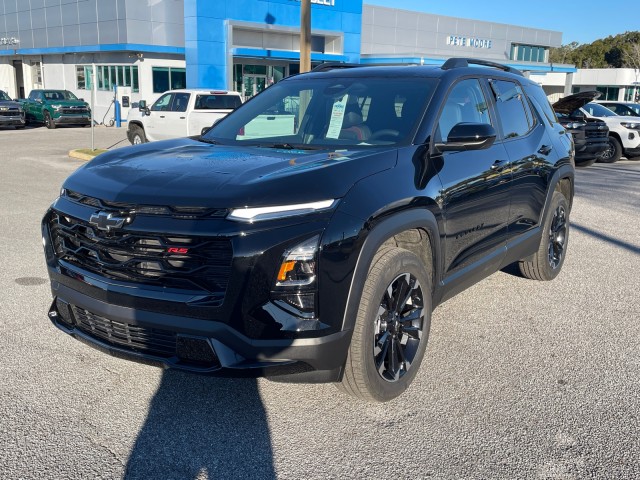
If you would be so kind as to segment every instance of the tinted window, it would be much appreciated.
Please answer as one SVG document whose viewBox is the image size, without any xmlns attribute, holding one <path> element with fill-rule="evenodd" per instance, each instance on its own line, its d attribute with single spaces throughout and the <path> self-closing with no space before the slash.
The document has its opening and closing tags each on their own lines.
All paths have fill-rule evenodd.
<svg viewBox="0 0 640 480">
<path fill-rule="evenodd" d="M 51 100 L 55 101 L 66 100 L 77 100 L 77 97 L 72 93 L 68 91 L 44 91 L 43 93 L 46 100 L 51 101 Z"/>
<path fill-rule="evenodd" d="M 438 141 L 446 140 L 451 129 L 457 124 L 462 122 L 469 123 L 480 123 L 491 124 L 487 103 L 480 84 L 477 79 L 469 79 L 462 81 L 455 85 L 449 94 L 439 118 L 437 132 L 436 134 Z"/>
<path fill-rule="evenodd" d="M 242 144 L 253 142 L 263 145 L 285 143 L 292 145 L 334 148 L 355 145 L 360 146 L 393 145 L 409 141 L 419 122 L 436 83 L 434 78 L 396 78 L 331 76 L 327 75 L 314 78 L 297 77 L 276 83 L 232 113 L 210 130 L 204 137 L 226 144 Z"/>
<path fill-rule="evenodd" d="M 548 120 L 550 124 L 557 123 L 557 116 L 552 107 L 546 95 L 543 90 L 539 87 L 534 85 L 525 85 L 525 90 L 530 99 L 534 102 L 536 107 L 540 110 L 540 114 L 544 116 Z"/>
<path fill-rule="evenodd" d="M 617 116 L 614 112 L 603 106 L 599 104 L 589 103 L 582 108 L 591 115 L 595 117 L 604 117 Z"/>
<path fill-rule="evenodd" d="M 495 97 L 498 116 L 498 120 L 502 128 L 503 134 L 505 138 L 511 138 L 526 135 L 533 125 L 532 116 L 521 87 L 517 83 L 501 80 L 492 80 L 491 85 Z"/>
<path fill-rule="evenodd" d="M 190 97 L 190 93 L 175 93 L 171 111 L 182 112 L 186 112 L 188 105 Z"/>
<path fill-rule="evenodd" d="M 152 106 L 150 110 L 153 111 L 169 111 L 172 98 L 173 94 L 169 93 L 161 96 Z"/>
<path fill-rule="evenodd" d="M 0 91 L 0 100 L 9 101 L 11 100 L 9 96 L 3 91 Z"/>
<path fill-rule="evenodd" d="M 241 98 L 237 95 L 213 94 L 208 94 L 204 95 L 197 95 L 194 110 L 210 109 L 235 109 L 241 105 Z"/>
</svg>

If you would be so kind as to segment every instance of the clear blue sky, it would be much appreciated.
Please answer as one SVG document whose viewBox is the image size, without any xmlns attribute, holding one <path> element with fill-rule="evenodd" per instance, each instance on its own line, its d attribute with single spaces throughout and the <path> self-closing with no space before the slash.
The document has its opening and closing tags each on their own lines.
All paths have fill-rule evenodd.
<svg viewBox="0 0 640 480">
<path fill-rule="evenodd" d="M 535 1 L 501 0 L 494 1 L 484 0 L 364 0 L 365 4 L 377 5 L 462 18 L 497 22 L 521 26 L 559 31 L 563 33 L 562 43 L 567 44 L 575 41 L 582 44 L 628 31 L 640 30 L 640 3 L 636 0 L 622 0 L 605 2 L 589 0 L 575 1 L 557 1 L 539 0 Z"/>
</svg>

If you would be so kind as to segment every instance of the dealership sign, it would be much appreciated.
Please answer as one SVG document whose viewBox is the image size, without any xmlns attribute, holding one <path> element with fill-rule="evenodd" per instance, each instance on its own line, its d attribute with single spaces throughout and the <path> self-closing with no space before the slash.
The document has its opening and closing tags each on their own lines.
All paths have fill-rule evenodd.
<svg viewBox="0 0 640 480">
<path fill-rule="evenodd" d="M 446 41 L 447 45 L 466 47 L 475 48 L 488 49 L 492 49 L 492 40 L 478 38 L 476 37 L 468 37 L 452 35 L 448 35 Z"/>
<path fill-rule="evenodd" d="M 310 0 L 310 3 L 315 4 L 329 6 L 335 6 L 335 0 Z M 296 1 L 300 1 L 302 0 L 298 0 Z"/>
<path fill-rule="evenodd" d="M 0 45 L 15 45 L 19 43 L 20 42 L 18 38 L 12 37 L 0 37 Z"/>
</svg>

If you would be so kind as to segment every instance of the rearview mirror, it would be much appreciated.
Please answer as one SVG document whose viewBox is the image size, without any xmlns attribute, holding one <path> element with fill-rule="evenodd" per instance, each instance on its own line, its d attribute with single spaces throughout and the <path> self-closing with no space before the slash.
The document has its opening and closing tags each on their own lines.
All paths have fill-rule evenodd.
<svg viewBox="0 0 640 480">
<path fill-rule="evenodd" d="M 435 146 L 439 151 L 456 151 L 479 150 L 489 148 L 494 142 L 496 138 L 496 132 L 492 125 L 481 123 L 467 123 L 463 122 L 455 125 L 449 133 L 446 143 L 436 143 Z"/>
</svg>

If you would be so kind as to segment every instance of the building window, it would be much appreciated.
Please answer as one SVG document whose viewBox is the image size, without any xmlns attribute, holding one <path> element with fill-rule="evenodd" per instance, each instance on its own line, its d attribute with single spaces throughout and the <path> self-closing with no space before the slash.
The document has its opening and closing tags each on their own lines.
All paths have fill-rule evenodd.
<svg viewBox="0 0 640 480">
<path fill-rule="evenodd" d="M 602 94 L 599 100 L 610 100 L 617 101 L 619 93 L 619 87 L 601 87 L 599 86 L 595 89 Z"/>
<path fill-rule="evenodd" d="M 546 61 L 548 49 L 546 47 L 527 45 L 512 44 L 510 59 L 513 60 L 530 62 L 543 63 Z"/>
<path fill-rule="evenodd" d="M 138 73 L 138 67 L 129 65 L 96 65 L 96 84 L 98 90 L 110 91 L 115 86 L 131 87 L 133 92 L 139 92 Z M 91 65 L 76 65 L 76 84 L 78 89 L 91 90 L 92 88 L 93 69 Z"/>
<path fill-rule="evenodd" d="M 161 93 L 170 90 L 186 88 L 186 68 L 162 67 L 152 67 L 153 83 L 153 93 Z"/>
</svg>

